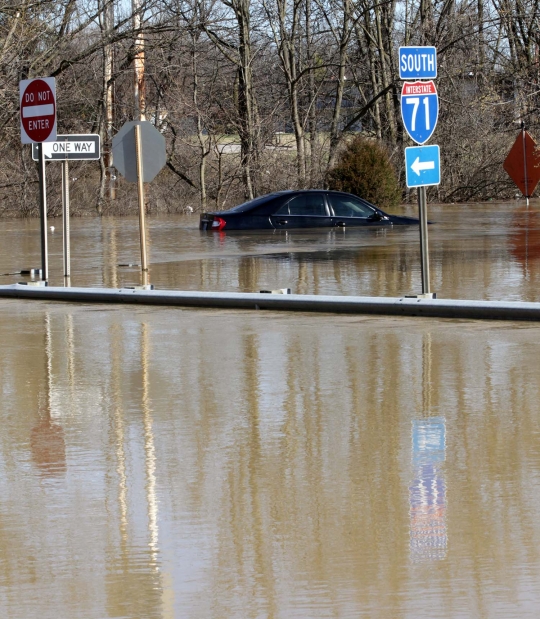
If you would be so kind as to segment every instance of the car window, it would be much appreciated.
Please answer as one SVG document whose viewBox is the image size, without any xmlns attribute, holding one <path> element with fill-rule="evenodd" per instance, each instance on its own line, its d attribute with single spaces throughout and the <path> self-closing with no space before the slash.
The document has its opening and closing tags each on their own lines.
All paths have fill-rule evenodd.
<svg viewBox="0 0 540 619">
<path fill-rule="evenodd" d="M 332 205 L 336 217 L 355 217 L 366 218 L 371 216 L 375 211 L 360 201 L 352 197 L 340 195 L 334 195 L 330 194 L 329 196 L 331 205 Z"/>
<path fill-rule="evenodd" d="M 284 214 L 310 216 L 327 216 L 327 214 L 323 194 L 308 193 L 296 196 L 278 210 L 276 214 Z"/>
<path fill-rule="evenodd" d="M 227 212 L 235 213 L 244 212 L 252 209 L 252 208 L 260 206 L 275 199 L 279 194 L 279 192 L 275 192 L 275 193 L 264 195 L 241 204 L 227 210 Z"/>
</svg>

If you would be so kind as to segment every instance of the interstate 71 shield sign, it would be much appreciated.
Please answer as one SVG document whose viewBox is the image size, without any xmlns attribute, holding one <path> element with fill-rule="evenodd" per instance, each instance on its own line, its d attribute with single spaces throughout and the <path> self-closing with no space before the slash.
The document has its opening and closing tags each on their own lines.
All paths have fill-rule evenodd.
<svg viewBox="0 0 540 619">
<path fill-rule="evenodd" d="M 427 81 L 423 82 L 404 82 L 401 95 L 401 110 L 403 122 L 407 132 L 414 142 L 421 145 L 428 141 L 434 132 L 437 123 L 439 107 L 437 91 L 433 81 Z"/>
</svg>

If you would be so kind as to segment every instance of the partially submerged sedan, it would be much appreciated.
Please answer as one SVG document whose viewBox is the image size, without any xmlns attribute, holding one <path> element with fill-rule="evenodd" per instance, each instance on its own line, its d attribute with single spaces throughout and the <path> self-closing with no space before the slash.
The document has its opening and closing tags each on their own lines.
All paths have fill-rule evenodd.
<svg viewBox="0 0 540 619">
<path fill-rule="evenodd" d="M 228 210 L 201 214 L 199 229 L 204 230 L 222 231 L 237 230 L 319 228 L 373 226 L 404 225 L 419 224 L 418 219 L 387 214 L 369 202 L 351 194 L 326 190 L 292 190 L 278 192 L 259 197 Z"/>
</svg>

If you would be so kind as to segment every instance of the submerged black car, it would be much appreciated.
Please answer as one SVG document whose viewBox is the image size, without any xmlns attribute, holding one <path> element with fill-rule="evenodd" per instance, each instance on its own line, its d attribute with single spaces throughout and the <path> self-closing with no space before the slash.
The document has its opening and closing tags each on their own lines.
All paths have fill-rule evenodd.
<svg viewBox="0 0 540 619">
<path fill-rule="evenodd" d="M 351 194 L 341 192 L 322 190 L 291 190 L 278 192 L 259 197 L 225 211 L 202 213 L 200 219 L 200 229 L 217 231 L 265 229 L 286 229 L 342 227 L 402 225 L 419 224 L 418 219 L 387 214 L 369 202 Z"/>
</svg>

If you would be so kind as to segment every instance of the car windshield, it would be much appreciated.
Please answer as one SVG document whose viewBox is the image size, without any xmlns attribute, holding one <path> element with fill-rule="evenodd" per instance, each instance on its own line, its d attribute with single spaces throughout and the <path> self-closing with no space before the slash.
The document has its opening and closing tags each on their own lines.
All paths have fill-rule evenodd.
<svg viewBox="0 0 540 619">
<path fill-rule="evenodd" d="M 236 213 L 248 211 L 257 206 L 259 206 L 275 198 L 280 193 L 274 193 L 262 196 L 261 196 L 236 206 L 228 210 L 227 212 L 232 212 Z"/>
</svg>

